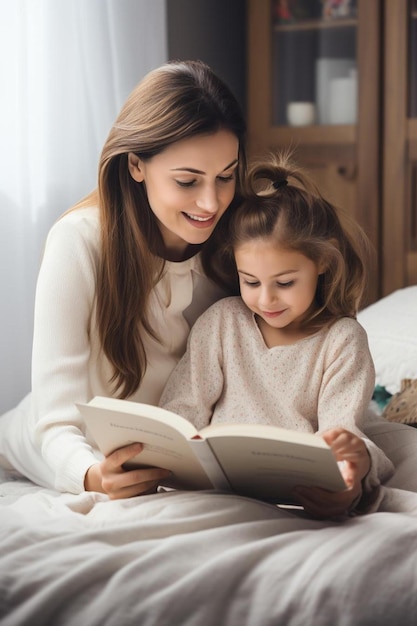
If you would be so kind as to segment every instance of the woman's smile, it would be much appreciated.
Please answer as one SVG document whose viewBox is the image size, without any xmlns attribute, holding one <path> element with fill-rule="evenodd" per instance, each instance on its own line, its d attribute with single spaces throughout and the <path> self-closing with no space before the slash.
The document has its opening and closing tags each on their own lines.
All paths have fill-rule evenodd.
<svg viewBox="0 0 417 626">
<path fill-rule="evenodd" d="M 188 221 L 196 228 L 205 228 L 212 227 L 216 220 L 216 214 L 203 217 L 204 216 L 195 215 L 183 212 L 183 214 Z"/>
</svg>

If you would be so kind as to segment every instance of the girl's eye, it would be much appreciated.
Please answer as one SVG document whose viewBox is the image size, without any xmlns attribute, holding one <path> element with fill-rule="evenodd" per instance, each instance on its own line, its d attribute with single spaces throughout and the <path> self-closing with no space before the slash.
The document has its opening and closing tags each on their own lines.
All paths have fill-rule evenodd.
<svg viewBox="0 0 417 626">
<path fill-rule="evenodd" d="M 181 187 L 189 187 L 193 186 L 196 181 L 194 180 L 188 181 L 184 181 L 176 180 L 175 182 Z"/>
<path fill-rule="evenodd" d="M 286 288 L 291 287 L 294 283 L 294 281 L 290 281 L 286 282 L 277 282 L 277 285 L 282 288 Z"/>
<path fill-rule="evenodd" d="M 246 281 L 245 279 L 244 283 L 246 286 L 251 287 L 255 287 L 259 286 L 259 282 L 258 281 L 252 282 Z"/>
</svg>

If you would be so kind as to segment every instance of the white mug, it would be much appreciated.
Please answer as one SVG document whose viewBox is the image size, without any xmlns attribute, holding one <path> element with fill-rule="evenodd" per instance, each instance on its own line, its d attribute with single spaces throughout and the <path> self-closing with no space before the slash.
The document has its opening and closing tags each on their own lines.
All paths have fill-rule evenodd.
<svg viewBox="0 0 417 626">
<path fill-rule="evenodd" d="M 287 108 L 287 121 L 290 126 L 304 126 L 314 124 L 316 115 L 316 110 L 314 102 L 298 102 L 294 101 L 288 103 Z"/>
</svg>

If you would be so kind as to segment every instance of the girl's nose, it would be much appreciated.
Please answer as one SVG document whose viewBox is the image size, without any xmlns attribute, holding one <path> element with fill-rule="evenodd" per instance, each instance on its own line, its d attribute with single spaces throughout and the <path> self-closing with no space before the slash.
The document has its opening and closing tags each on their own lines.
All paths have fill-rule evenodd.
<svg viewBox="0 0 417 626">
<path fill-rule="evenodd" d="M 276 301 L 276 299 L 274 290 L 266 286 L 261 289 L 259 300 L 260 305 L 266 308 Z"/>
</svg>

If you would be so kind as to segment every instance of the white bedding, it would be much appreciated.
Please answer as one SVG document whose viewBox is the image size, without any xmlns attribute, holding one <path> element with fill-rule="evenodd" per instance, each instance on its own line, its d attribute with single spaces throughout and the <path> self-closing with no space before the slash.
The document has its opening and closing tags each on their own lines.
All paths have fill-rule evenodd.
<svg viewBox="0 0 417 626">
<path fill-rule="evenodd" d="M 3 472 L 0 487 L 0 623 L 4 626 L 42 625 L 53 626 L 131 626 L 224 626 L 315 626 L 416 625 L 417 611 L 417 494 L 386 487 L 381 512 L 336 522 L 318 521 L 251 499 L 213 492 L 172 492 L 112 502 L 100 494 L 64 495 L 55 493 Z"/>
<path fill-rule="evenodd" d="M 358 320 L 367 332 L 370 348 L 375 365 L 376 373 L 376 383 L 392 394 L 397 393 L 401 387 L 401 380 L 405 378 L 417 379 L 417 335 L 416 331 L 417 309 L 417 284 L 397 290 L 364 309 L 358 315 Z"/>
</svg>

